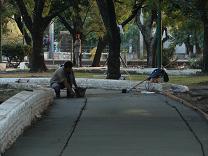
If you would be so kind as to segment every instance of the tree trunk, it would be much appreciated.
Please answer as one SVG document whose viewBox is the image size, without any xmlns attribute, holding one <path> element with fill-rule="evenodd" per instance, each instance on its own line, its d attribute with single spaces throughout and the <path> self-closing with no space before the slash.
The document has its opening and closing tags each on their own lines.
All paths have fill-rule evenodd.
<svg viewBox="0 0 208 156">
<path fill-rule="evenodd" d="M 189 49 L 190 53 L 190 57 L 193 57 L 194 53 L 193 52 L 193 47 L 194 49 L 193 45 L 190 45 Z"/>
<path fill-rule="evenodd" d="M 193 45 L 189 44 L 191 43 L 186 42 L 185 44 L 186 48 L 186 54 L 191 57 L 193 56 Z"/>
<path fill-rule="evenodd" d="M 120 37 L 120 33 L 117 27 L 116 25 L 116 29 L 118 30 L 112 31 L 115 32 L 111 35 L 113 35 L 112 39 L 109 40 L 109 53 L 107 62 L 108 64 L 108 68 L 107 79 L 119 79 L 121 77 L 120 70 L 120 44 L 121 42 Z"/>
<path fill-rule="evenodd" d="M 196 55 L 200 55 L 202 53 L 201 49 L 199 45 L 199 41 L 197 37 L 197 31 L 195 29 L 194 36 L 196 49 Z"/>
<path fill-rule="evenodd" d="M 103 38 L 99 38 L 99 39 L 96 52 L 95 55 L 92 65 L 94 67 L 98 66 L 100 65 L 100 61 L 102 53 L 105 48 L 107 44 L 107 34 L 105 34 Z M 122 28 L 123 27 L 127 25 L 130 21 L 134 19 L 138 11 L 142 6 L 142 3 L 139 4 L 141 5 L 137 5 L 136 2 L 134 6 L 133 6 L 131 15 L 125 20 L 121 23 Z"/>
<path fill-rule="evenodd" d="M 27 45 L 31 45 L 32 40 L 31 39 L 31 38 L 27 32 L 22 21 L 21 22 L 21 17 L 19 16 L 20 17 L 15 16 L 15 22 L 16 22 L 19 29 L 23 36 L 25 40 Z"/>
<path fill-rule="evenodd" d="M 187 42 L 184 42 L 186 49 L 186 54 L 189 55 L 189 50 Z"/>
<path fill-rule="evenodd" d="M 147 53 L 147 65 L 149 68 L 152 64 L 152 49 L 150 44 L 146 42 L 144 42 L 145 44 L 146 49 Z"/>
<path fill-rule="evenodd" d="M 101 36 L 98 41 L 98 43 L 96 51 L 95 56 L 92 63 L 92 67 L 96 67 L 100 66 L 100 61 L 102 53 L 106 46 L 108 42 L 107 41 L 107 35 L 105 35 L 105 37 L 104 35 L 102 39 Z"/>
<path fill-rule="evenodd" d="M 196 45 L 196 54 L 199 55 L 203 52 L 202 51 L 199 45 L 198 40 L 195 45 Z"/>
<path fill-rule="evenodd" d="M 42 39 L 43 41 L 43 32 L 41 30 L 35 29 L 37 30 L 33 31 L 32 35 L 33 43 L 33 49 L 32 53 L 31 66 L 30 71 L 33 72 L 39 72 L 46 71 L 47 69 L 44 61 L 43 44 Z"/>
<path fill-rule="evenodd" d="M 157 65 L 157 56 L 156 58 L 157 54 L 157 42 L 155 39 L 153 42 L 152 48 L 153 46 L 152 51 L 152 66 L 154 69 Z"/>
<path fill-rule="evenodd" d="M 157 17 L 157 13 L 156 10 L 153 10 L 151 11 L 152 15 L 148 17 L 144 23 L 143 25 L 140 19 L 141 12 L 141 8 L 138 12 L 137 17 L 137 24 L 141 32 L 144 39 L 144 41 L 147 53 L 147 66 L 149 67 L 153 67 L 155 62 L 156 54 L 154 50 L 154 45 L 157 46 L 155 45 L 156 39 L 156 32 L 154 35 L 152 31 L 153 26 L 153 22 L 155 21 Z"/>
<path fill-rule="evenodd" d="M 202 68 L 203 72 L 204 72 L 208 73 L 208 19 L 207 19 L 203 21 L 204 23 L 204 41 L 203 56 L 203 67 Z"/>
<path fill-rule="evenodd" d="M 108 34 L 109 46 L 109 53 L 107 63 L 108 67 L 107 72 L 107 79 L 119 79 L 121 75 L 120 72 L 120 41 L 121 43 L 119 28 L 117 27 L 117 23 L 116 18 L 115 9 L 113 0 L 96 0 L 98 5 L 99 9 L 101 15 L 106 29 Z"/>
<path fill-rule="evenodd" d="M 184 42 L 186 47 L 187 55 L 191 57 L 193 56 L 193 45 L 191 45 L 190 41 L 190 37 L 188 36 L 185 42 Z"/>
</svg>

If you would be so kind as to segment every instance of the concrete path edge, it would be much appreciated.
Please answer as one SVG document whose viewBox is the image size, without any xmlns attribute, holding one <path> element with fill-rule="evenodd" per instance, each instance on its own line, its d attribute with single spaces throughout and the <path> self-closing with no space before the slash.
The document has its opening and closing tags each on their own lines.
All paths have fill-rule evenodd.
<svg viewBox="0 0 208 156">
<path fill-rule="evenodd" d="M 10 98 L 6 101 L 1 104 L 0 107 L 0 153 L 2 153 L 13 144 L 18 137 L 18 136 L 22 134 L 23 130 L 27 127 L 30 126 L 33 120 L 40 117 L 42 112 L 52 103 L 54 94 L 52 89 L 40 88 L 42 89 L 36 89 L 32 91 L 23 91 Z"/>
<path fill-rule="evenodd" d="M 79 78 L 76 78 L 76 79 L 78 86 L 90 88 L 112 89 L 115 90 L 129 89 L 142 81 L 117 80 L 103 79 Z M 0 78 L 0 86 L 5 84 L 13 88 L 20 88 L 29 89 L 41 87 L 49 87 L 49 82 L 50 78 Z M 170 90 L 180 92 L 185 92 L 189 90 L 188 87 L 182 85 L 178 85 L 169 83 L 150 83 L 147 81 L 145 81 L 145 82 L 137 86 L 138 89 L 153 90 L 159 91 Z"/>
<path fill-rule="evenodd" d="M 169 92 L 163 92 L 162 94 L 176 101 L 177 101 L 186 106 L 202 114 L 207 121 L 208 119 L 208 114 L 206 113 L 202 110 L 201 109 L 194 106 L 190 103 L 189 102 L 178 97 L 174 95 Z"/>
</svg>

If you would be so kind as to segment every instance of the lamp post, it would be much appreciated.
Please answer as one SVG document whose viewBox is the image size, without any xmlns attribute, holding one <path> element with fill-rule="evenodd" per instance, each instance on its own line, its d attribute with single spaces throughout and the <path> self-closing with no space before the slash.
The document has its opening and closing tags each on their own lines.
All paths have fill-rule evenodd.
<svg viewBox="0 0 208 156">
<path fill-rule="evenodd" d="M 162 67 L 162 21 L 161 6 L 162 0 L 159 0 L 158 7 L 158 12 L 157 16 L 158 14 L 157 21 L 157 67 L 160 68 Z"/>
</svg>

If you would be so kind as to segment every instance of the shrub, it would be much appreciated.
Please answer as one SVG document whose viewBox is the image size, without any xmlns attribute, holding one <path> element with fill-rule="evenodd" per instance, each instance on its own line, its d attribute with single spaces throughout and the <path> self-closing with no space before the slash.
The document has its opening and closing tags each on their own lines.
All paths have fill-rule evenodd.
<svg viewBox="0 0 208 156">
<path fill-rule="evenodd" d="M 6 57 L 8 62 L 8 66 L 10 67 L 14 67 L 16 68 L 23 60 L 24 62 L 24 57 L 29 55 L 30 53 L 31 55 L 31 50 L 32 50 L 30 46 L 26 45 L 18 44 L 6 44 L 8 45 L 3 45 L 2 48 L 2 55 Z"/>
<path fill-rule="evenodd" d="M 163 66 L 165 66 L 170 63 L 170 62 L 173 58 L 175 52 L 175 48 L 174 47 L 170 47 L 168 48 L 164 48 L 163 51 L 163 55 L 162 62 Z"/>
<path fill-rule="evenodd" d="M 199 58 L 193 58 L 189 59 L 189 62 L 190 68 L 195 69 L 201 69 L 202 67 L 202 58 L 198 57 Z"/>
</svg>

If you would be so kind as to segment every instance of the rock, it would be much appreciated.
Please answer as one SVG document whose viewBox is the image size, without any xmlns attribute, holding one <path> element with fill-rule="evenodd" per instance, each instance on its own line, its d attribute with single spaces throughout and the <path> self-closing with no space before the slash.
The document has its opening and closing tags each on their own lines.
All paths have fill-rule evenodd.
<svg viewBox="0 0 208 156">
<path fill-rule="evenodd" d="M 179 85 L 172 85 L 170 90 L 175 93 L 184 93 L 189 91 L 189 88 L 187 86 Z"/>
</svg>

